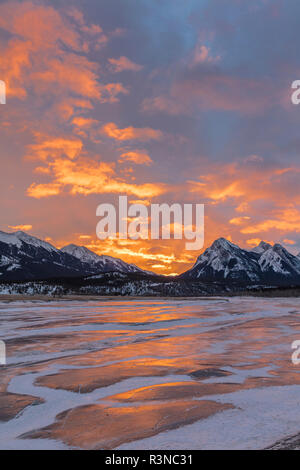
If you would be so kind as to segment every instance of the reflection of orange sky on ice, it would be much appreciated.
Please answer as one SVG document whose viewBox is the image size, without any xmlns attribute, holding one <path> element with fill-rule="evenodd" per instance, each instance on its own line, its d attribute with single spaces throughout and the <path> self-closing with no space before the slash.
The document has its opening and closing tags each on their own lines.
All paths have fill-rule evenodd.
<svg viewBox="0 0 300 470">
<path fill-rule="evenodd" d="M 3 327 L 10 337 L 11 358 L 18 360 L 0 378 L 1 404 L 0 417 L 6 414 L 9 407 L 9 419 L 13 419 L 27 406 L 45 397 L 45 411 L 51 398 L 53 414 L 45 424 L 43 408 L 42 420 L 29 421 L 27 438 L 54 439 L 84 448 L 113 447 L 125 442 L 133 441 L 209 417 L 228 403 L 235 408 L 238 423 L 249 411 L 248 404 L 241 406 L 235 400 L 243 392 L 252 390 L 258 396 L 267 390 L 277 397 L 292 385 L 300 385 L 300 375 L 291 362 L 291 345 L 299 333 L 298 308 L 297 300 L 291 298 L 283 299 L 234 298 L 228 299 L 114 299 L 107 297 L 101 300 L 77 301 L 64 301 L 50 305 L 41 301 L 18 302 L 18 306 L 7 303 L 2 304 Z M 40 392 L 36 398 L 24 394 L 24 379 L 28 387 L 27 376 L 31 377 L 33 387 Z M 274 402 L 271 408 L 276 424 L 279 412 L 286 413 L 286 408 L 281 409 Z M 253 436 L 253 419 L 256 415 L 252 412 L 250 426 L 242 433 Z M 14 382 L 14 402 L 7 389 L 12 379 L 18 377 Z M 270 409 L 265 405 L 259 409 L 268 420 Z M 64 400 L 62 390 L 72 392 L 73 399 L 71 405 L 68 394 Z M 16 318 L 20 328 L 15 328 Z M 82 427 L 83 419 L 87 426 Z"/>
<path fill-rule="evenodd" d="M 95 234 L 97 220 L 95 213 L 97 205 L 102 202 L 116 203 L 118 194 L 127 194 L 132 203 L 204 203 L 206 207 L 205 232 L 205 248 L 221 235 L 246 248 L 252 248 L 262 240 L 282 243 L 294 253 L 299 252 L 300 215 L 299 164 L 267 158 L 257 153 L 238 155 L 220 164 L 201 148 L 194 153 L 194 139 L 176 126 L 172 129 L 172 119 L 184 118 L 193 100 L 201 99 L 201 110 L 215 109 L 221 112 L 239 112 L 253 115 L 275 99 L 279 99 L 278 105 L 288 112 L 286 101 L 277 95 L 271 86 L 265 94 L 265 82 L 217 74 L 208 82 L 201 75 L 202 87 L 194 80 L 185 79 L 175 83 L 168 75 L 170 95 L 146 96 L 137 104 L 135 94 L 136 79 L 141 83 L 148 78 L 146 65 L 125 55 L 119 37 L 131 34 L 120 25 L 108 32 L 96 17 L 94 23 L 76 8 L 51 7 L 42 1 L 37 5 L 31 0 L 20 3 L 15 1 L 0 4 L 1 49 L 0 78 L 7 83 L 7 105 L 1 106 L 0 155 L 2 164 L 1 187 L 2 191 L 1 230 L 25 229 L 59 247 L 69 243 L 84 245 L 97 253 L 115 256 L 146 269 L 168 275 L 180 273 L 191 267 L 199 253 L 185 250 L 185 240 L 97 240 Z M 223 57 L 198 41 L 188 55 L 187 65 L 179 61 L 175 66 L 187 72 L 197 66 L 221 67 Z M 224 97 L 218 84 L 223 84 L 227 93 Z M 215 83 L 217 90 L 213 93 L 211 83 Z M 182 164 L 183 156 L 188 163 Z"/>
<path fill-rule="evenodd" d="M 48 436 L 53 439 L 60 440 L 69 445 L 84 449 L 104 450 L 117 448 L 120 444 L 145 437 L 149 437 L 170 429 L 175 429 L 181 425 L 186 425 L 211 416 L 220 411 L 233 408 L 232 404 L 209 401 L 198 402 L 192 400 L 169 402 L 171 403 L 141 405 L 137 407 L 112 408 L 101 404 L 89 405 L 77 408 L 60 416 L 56 423 L 40 430 L 31 433 L 26 437 L 35 438 L 44 438 Z M 82 431 L 82 425 L 83 419 L 90 424 Z"/>
</svg>

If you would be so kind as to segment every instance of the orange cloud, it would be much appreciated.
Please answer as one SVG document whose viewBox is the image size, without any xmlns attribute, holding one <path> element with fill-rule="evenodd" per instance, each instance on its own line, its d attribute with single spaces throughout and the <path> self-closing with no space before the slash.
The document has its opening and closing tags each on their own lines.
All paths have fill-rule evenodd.
<svg viewBox="0 0 300 470">
<path fill-rule="evenodd" d="M 73 118 L 72 123 L 73 124 L 79 127 L 89 127 L 100 122 L 94 119 L 78 116 Z"/>
<path fill-rule="evenodd" d="M 239 198 L 245 194 L 245 189 L 241 187 L 240 181 L 235 181 L 229 184 L 222 185 L 222 187 L 218 187 L 218 181 L 214 180 L 213 175 L 208 175 L 202 178 L 207 181 L 204 184 L 203 182 L 187 181 L 190 185 L 190 192 L 202 192 L 208 197 L 214 201 L 223 201 L 228 198 L 231 197 Z"/>
<path fill-rule="evenodd" d="M 45 66 L 45 62 L 42 58 L 42 50 L 47 58 L 50 49 L 53 53 L 59 52 L 58 45 L 58 41 L 75 50 L 80 51 L 81 47 L 78 35 L 76 33 L 68 23 L 64 23 L 58 12 L 51 7 L 47 7 L 30 2 L 25 2 L 21 3 L 13 1 L 2 4 L 0 8 L 0 27 L 16 37 L 12 37 L 5 46 L 1 48 L 1 60 L 0 69 L 4 77 L 7 84 L 7 91 L 8 95 L 20 97 L 24 97 L 28 94 L 25 87 L 26 81 L 31 75 L 33 67 L 37 65 L 37 60 L 41 60 L 41 66 Z"/>
<path fill-rule="evenodd" d="M 15 230 L 28 231 L 32 229 L 33 228 L 32 225 L 26 224 L 28 225 L 15 225 L 13 226 L 9 225 L 8 227 L 11 229 Z"/>
<path fill-rule="evenodd" d="M 231 219 L 229 222 L 230 224 L 237 225 L 241 225 L 246 221 L 250 219 L 250 217 L 246 216 L 242 217 L 240 217 Z"/>
<path fill-rule="evenodd" d="M 135 128 L 131 126 L 126 128 L 121 129 L 117 127 L 115 123 L 111 122 L 102 127 L 102 133 L 109 137 L 119 141 L 133 140 L 144 141 L 155 140 L 159 140 L 163 138 L 163 133 L 159 130 L 155 130 L 151 128 Z"/>
<path fill-rule="evenodd" d="M 31 159 L 35 159 L 45 161 L 49 157 L 53 158 L 58 157 L 65 154 L 68 158 L 73 159 L 81 152 L 83 145 L 81 140 L 75 138 L 53 137 L 46 137 L 41 135 L 37 135 L 37 139 L 41 141 L 40 143 L 29 146 L 30 152 L 26 158 Z M 39 172 L 47 172 L 46 171 L 39 167 Z"/>
<path fill-rule="evenodd" d="M 255 247 L 259 245 L 262 240 L 261 238 L 254 238 L 252 239 L 246 240 L 247 245 L 250 245 L 251 247 Z M 271 244 L 269 245 L 274 245 L 274 241 L 270 240 L 268 240 L 264 239 L 265 242 Z"/>
<path fill-rule="evenodd" d="M 287 238 L 283 239 L 283 242 L 286 244 L 291 245 L 295 245 L 296 243 L 294 240 L 286 239 Z"/>
<path fill-rule="evenodd" d="M 247 158 L 238 162 L 234 162 L 223 166 L 221 173 L 216 167 L 212 166 L 209 173 L 202 175 L 199 181 L 188 181 L 190 191 L 195 192 L 205 198 L 209 199 L 214 204 L 222 203 L 230 198 L 239 200 L 239 204 L 236 208 L 236 212 L 245 212 L 249 207 L 249 203 L 260 199 L 273 200 L 280 197 L 281 203 L 290 204 L 291 197 L 295 203 L 300 198 L 295 194 L 293 186 L 289 180 L 299 173 L 300 168 L 290 168 L 286 169 L 273 167 L 265 167 L 264 162 L 257 159 L 254 161 Z"/>
<path fill-rule="evenodd" d="M 252 247 L 258 246 L 260 244 L 261 240 L 262 239 L 256 238 L 252 238 L 254 239 L 250 239 L 246 240 L 246 243 Z"/>
<path fill-rule="evenodd" d="M 118 95 L 121 94 L 125 94 L 125 95 L 129 94 L 129 90 L 120 83 L 108 83 L 101 89 L 105 91 L 107 97 L 102 100 L 103 102 L 107 101 L 111 103 L 114 103 L 119 101 Z"/>
<path fill-rule="evenodd" d="M 98 80 L 98 64 L 91 62 L 85 57 L 77 54 L 61 52 L 61 58 L 48 58 L 47 67 L 42 70 L 31 73 L 30 78 L 37 91 L 47 92 L 51 91 L 52 94 L 61 95 L 68 93 L 73 93 L 88 98 L 94 99 L 103 102 L 113 102 L 117 101 L 117 95 L 121 93 L 128 94 L 128 90 L 120 83 L 100 84 Z"/>
<path fill-rule="evenodd" d="M 87 53 L 96 44 L 103 44 L 107 39 L 100 26 L 87 24 L 82 14 L 56 10 L 51 6 L 46 6 L 30 1 L 19 2 L 10 1 L 0 5 L 0 27 L 10 33 L 11 38 L 5 42 L 1 42 L 0 51 L 1 55 L 0 72 L 7 85 L 7 95 L 24 99 L 28 94 L 28 88 L 32 89 L 40 96 L 46 96 L 50 93 L 62 102 L 69 100 L 69 94 L 97 100 L 115 102 L 119 93 L 127 94 L 128 90 L 120 83 L 101 84 L 99 80 L 99 64 L 88 59 L 83 53 Z M 74 25 L 74 19 L 78 23 Z"/>
<path fill-rule="evenodd" d="M 53 111 L 61 117 L 64 121 L 68 121 L 74 114 L 76 110 L 85 111 L 93 108 L 92 100 L 70 97 L 65 97 L 56 104 Z"/>
<path fill-rule="evenodd" d="M 120 155 L 119 162 L 121 163 L 125 161 L 127 161 L 132 162 L 136 164 L 140 164 L 151 165 L 153 162 L 149 155 L 147 153 L 138 151 L 129 151 L 131 152 L 127 152 Z"/>
<path fill-rule="evenodd" d="M 97 162 L 91 159 L 85 158 L 78 159 L 75 161 L 57 157 L 54 161 L 48 162 L 48 166 L 52 174 L 53 182 L 45 184 L 38 184 L 34 183 L 27 189 L 27 194 L 32 197 L 38 198 L 56 195 L 63 191 L 67 186 L 71 195 L 80 194 L 86 195 L 91 194 L 116 193 L 125 193 L 142 198 L 154 197 L 159 195 L 166 191 L 166 186 L 159 183 L 150 183 L 140 184 L 128 183 L 115 175 L 114 164 L 110 164 L 102 162 Z"/>
<path fill-rule="evenodd" d="M 295 208 L 287 208 L 289 209 L 277 210 L 275 211 L 276 217 L 267 219 L 262 222 L 246 227 L 240 231 L 242 232 L 240 233 L 249 234 L 262 232 L 266 232 L 270 230 L 277 230 L 287 232 L 300 232 L 300 211 Z"/>
<path fill-rule="evenodd" d="M 149 245 L 146 241 L 142 242 L 138 242 L 134 240 L 132 245 L 133 249 L 128 248 L 123 246 L 118 241 L 113 239 L 108 241 L 108 243 L 104 244 L 103 241 L 89 244 L 85 246 L 99 254 L 106 254 L 112 251 L 112 245 L 113 247 L 113 251 L 117 256 L 135 259 L 139 259 L 152 262 L 159 261 L 160 263 L 164 263 L 164 265 L 171 265 L 174 263 L 178 263 L 183 264 L 191 261 L 192 257 L 188 255 L 184 255 L 176 257 L 173 251 L 168 254 L 164 253 L 151 253 L 149 250 Z M 129 244 L 129 240 L 125 240 L 126 244 Z M 137 245 L 139 245 L 139 249 L 135 249 Z M 148 251 L 146 248 L 148 244 Z"/>
<path fill-rule="evenodd" d="M 235 211 L 241 213 L 245 212 L 249 210 L 249 204 L 246 202 L 241 202 L 235 209 Z"/>
<path fill-rule="evenodd" d="M 147 206 L 148 206 L 152 203 L 148 200 L 130 200 L 130 202 L 129 200 L 130 204 L 141 204 Z"/>
<path fill-rule="evenodd" d="M 59 41 L 73 49 L 82 50 L 82 43 L 79 36 L 70 23 L 61 17 L 60 13 L 51 6 L 40 5 L 35 2 L 27 1 L 20 3 L 16 1 L 8 1 L 1 5 L 1 9 L 0 26 L 4 29 L 12 33 L 31 41 L 34 46 L 41 45 L 45 47 L 55 44 Z"/>
<path fill-rule="evenodd" d="M 190 254 L 184 253 L 183 244 L 185 243 L 179 240 L 161 245 L 161 240 L 154 241 L 144 240 L 130 240 L 108 239 L 100 241 L 96 239 L 86 240 L 82 239 L 82 245 L 100 255 L 111 255 L 122 259 L 129 263 L 134 263 L 146 270 L 154 270 L 159 273 L 168 275 L 177 274 L 189 268 L 194 261 L 194 256 Z M 71 243 L 79 244 L 77 235 L 74 235 L 66 239 L 61 239 L 55 243 L 55 246 L 61 247 Z"/>
<path fill-rule="evenodd" d="M 27 195 L 31 197 L 39 199 L 39 198 L 52 196 L 57 195 L 60 193 L 61 188 L 59 184 L 54 183 L 40 184 L 32 183 L 28 189 L 27 190 Z"/>
<path fill-rule="evenodd" d="M 109 61 L 111 70 L 115 73 L 117 73 L 121 72 L 125 70 L 135 71 L 139 71 L 143 69 L 144 68 L 140 65 L 133 62 L 125 56 L 121 56 L 119 59 L 109 58 L 108 61 Z"/>
</svg>

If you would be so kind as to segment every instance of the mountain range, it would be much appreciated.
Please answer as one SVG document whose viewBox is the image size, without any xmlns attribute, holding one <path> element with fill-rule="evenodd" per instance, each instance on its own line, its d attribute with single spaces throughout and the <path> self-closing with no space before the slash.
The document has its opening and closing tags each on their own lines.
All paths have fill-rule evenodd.
<svg viewBox="0 0 300 470">
<path fill-rule="evenodd" d="M 79 278 L 92 279 L 104 273 L 115 273 L 133 275 L 136 279 L 140 276 L 144 279 L 148 276 L 152 278 L 156 274 L 141 269 L 135 265 L 127 263 L 120 259 L 105 255 L 98 255 L 85 247 L 71 244 L 60 249 L 56 249 L 53 245 L 21 231 L 13 233 L 0 232 L 0 281 L 28 281 L 70 278 Z M 223 238 L 219 238 L 198 257 L 193 267 L 174 279 L 187 284 L 191 282 L 200 282 L 204 284 L 218 283 L 237 286 L 254 285 L 274 286 L 289 285 L 300 285 L 300 257 L 292 254 L 279 244 L 272 245 L 262 241 L 258 246 L 251 250 L 246 250 Z M 168 278 L 168 283 L 172 280 Z"/>
<path fill-rule="evenodd" d="M 104 255 L 100 256 L 84 247 L 73 245 L 68 245 L 60 250 L 48 243 L 21 231 L 13 233 L 0 232 L 0 280 L 38 280 L 55 278 L 78 277 L 113 271 L 128 273 L 143 273 L 144 271 L 133 264 L 129 264 L 117 258 Z"/>
<path fill-rule="evenodd" d="M 286 250 L 282 245 L 278 244 L 271 245 L 263 241 L 258 246 L 251 250 L 247 250 L 243 249 L 223 238 L 220 238 L 201 254 L 192 268 L 181 275 L 181 278 L 188 279 L 196 279 L 207 282 L 216 281 L 222 281 L 227 283 L 242 284 L 262 284 L 267 285 L 300 284 L 300 259 L 299 255 L 295 256 Z"/>
</svg>

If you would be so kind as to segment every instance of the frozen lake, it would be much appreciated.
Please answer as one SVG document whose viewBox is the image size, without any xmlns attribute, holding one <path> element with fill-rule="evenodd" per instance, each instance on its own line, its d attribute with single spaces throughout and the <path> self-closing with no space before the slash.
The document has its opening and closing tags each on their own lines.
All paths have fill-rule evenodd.
<svg viewBox="0 0 300 470">
<path fill-rule="evenodd" d="M 300 299 L 217 298 L 213 299 L 101 299 L 97 301 L 28 301 L 0 302 L 0 340 L 5 341 L 7 350 L 7 366 L 0 365 L 0 449 L 61 449 L 65 448 L 110 449 L 260 449 L 300 432 L 300 366 L 293 365 L 291 344 L 300 338 Z"/>
</svg>

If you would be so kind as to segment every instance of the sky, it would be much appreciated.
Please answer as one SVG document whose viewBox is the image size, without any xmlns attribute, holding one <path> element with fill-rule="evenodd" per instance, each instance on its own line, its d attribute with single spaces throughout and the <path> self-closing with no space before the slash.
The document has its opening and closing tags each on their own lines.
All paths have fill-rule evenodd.
<svg viewBox="0 0 300 470">
<path fill-rule="evenodd" d="M 129 202 L 156 203 L 205 204 L 205 249 L 218 237 L 224 237 L 250 250 L 262 240 L 282 244 L 294 254 L 300 252 L 300 133 L 300 107 L 291 103 L 291 83 L 300 78 L 300 55 L 298 49 L 300 6 L 299 0 L 123 0 L 15 1 L 0 1 L 0 79 L 6 83 L 6 105 L 0 105 L 0 206 L 0 229 L 9 232 L 24 230 L 59 247 L 72 243 L 85 246 L 100 254 L 115 256 L 162 274 L 180 273 L 191 267 L 200 252 L 185 250 L 185 240 L 98 240 L 96 236 L 96 207 L 103 203 L 117 204 L 119 195 L 127 195 Z"/>
</svg>

